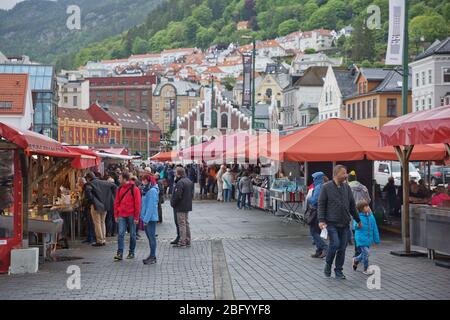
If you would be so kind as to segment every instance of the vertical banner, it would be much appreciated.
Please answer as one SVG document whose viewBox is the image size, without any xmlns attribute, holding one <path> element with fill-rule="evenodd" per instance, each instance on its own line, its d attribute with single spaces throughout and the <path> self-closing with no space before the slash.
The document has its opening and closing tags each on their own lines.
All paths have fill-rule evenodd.
<svg viewBox="0 0 450 320">
<path fill-rule="evenodd" d="M 205 88 L 205 110 L 204 121 L 203 125 L 208 126 L 212 125 L 211 124 L 211 114 L 212 110 L 211 106 L 212 100 L 212 89 L 210 88 Z"/>
<path fill-rule="evenodd" d="M 385 65 L 402 65 L 403 51 L 403 46 L 404 40 L 403 36 L 404 30 L 405 3 L 405 1 L 407 0 L 389 0 L 389 32 L 388 45 Z"/>
<path fill-rule="evenodd" d="M 251 94 L 252 72 L 252 55 L 250 54 L 244 54 L 243 57 L 243 78 L 244 76 L 243 85 L 243 91 L 242 106 L 250 107 L 251 105 L 251 100 L 252 96 Z"/>
</svg>

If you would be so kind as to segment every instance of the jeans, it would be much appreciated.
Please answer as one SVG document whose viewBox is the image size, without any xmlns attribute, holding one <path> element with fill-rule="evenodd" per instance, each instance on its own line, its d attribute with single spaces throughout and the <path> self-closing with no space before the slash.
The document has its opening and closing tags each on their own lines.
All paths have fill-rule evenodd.
<svg viewBox="0 0 450 320">
<path fill-rule="evenodd" d="M 238 190 L 237 203 L 237 208 L 240 209 L 241 209 L 241 194 L 240 190 Z"/>
<path fill-rule="evenodd" d="M 328 246 L 323 238 L 320 237 L 321 230 L 318 226 L 318 223 L 319 222 L 315 221 L 311 223 L 310 228 L 310 233 L 313 239 L 314 243 L 316 247 L 316 252 L 319 253 L 323 252 L 328 250 Z"/>
<path fill-rule="evenodd" d="M 329 240 L 330 240 L 328 253 L 327 254 L 326 261 L 327 265 L 332 266 L 334 259 L 335 261 L 335 269 L 334 269 L 336 273 L 342 273 L 343 267 L 345 260 L 345 253 L 348 242 L 349 230 L 349 226 L 342 227 L 338 227 L 334 225 L 328 225 L 327 228 Z"/>
<path fill-rule="evenodd" d="M 250 193 L 241 193 L 240 191 L 239 195 L 238 208 L 241 209 L 242 207 L 249 208 L 250 206 Z"/>
<path fill-rule="evenodd" d="M 156 228 L 157 222 L 155 221 L 150 221 L 145 227 L 145 232 L 149 241 L 150 249 L 150 257 L 156 257 L 156 249 L 157 245 L 156 238 Z"/>
<path fill-rule="evenodd" d="M 118 251 L 119 253 L 123 253 L 124 247 L 124 243 L 125 233 L 128 225 L 130 232 L 130 246 L 129 250 L 131 254 L 135 252 L 136 244 L 136 227 L 134 223 L 134 218 L 135 217 L 131 216 L 129 217 L 119 217 L 118 220 L 118 225 L 119 229 L 118 234 Z"/>
<path fill-rule="evenodd" d="M 179 228 L 180 237 L 179 244 L 181 245 L 185 245 L 190 244 L 191 240 L 191 236 L 189 222 L 188 217 L 189 213 L 187 212 L 177 212 L 177 216 Z"/>
<path fill-rule="evenodd" d="M 85 207 L 84 209 L 83 207 L 83 215 L 84 215 L 87 222 L 87 241 L 90 243 L 96 242 L 95 229 L 92 217 L 90 213 L 90 209 L 89 207 Z"/>
<path fill-rule="evenodd" d="M 360 254 L 354 259 L 358 262 L 363 262 L 364 266 L 364 270 L 367 270 L 369 266 L 369 247 L 358 247 L 360 251 Z"/>
<path fill-rule="evenodd" d="M 176 228 L 177 236 L 175 240 L 173 241 L 178 242 L 180 238 L 180 233 L 178 221 L 176 212 L 174 209 L 173 211 L 175 224 Z"/>
<path fill-rule="evenodd" d="M 207 195 L 208 191 L 206 183 L 206 181 L 204 182 L 200 182 L 200 195 Z"/>
<path fill-rule="evenodd" d="M 163 220 L 162 205 L 160 201 L 158 204 L 158 222 L 161 223 L 163 222 Z"/>
<path fill-rule="evenodd" d="M 115 221 L 114 214 L 113 210 L 111 210 L 107 212 L 106 221 L 106 234 L 112 236 L 115 234 L 116 230 L 116 225 Z"/>
<path fill-rule="evenodd" d="M 233 190 L 229 189 L 223 189 L 224 193 L 224 202 L 230 202 L 231 200 L 231 191 Z"/>
</svg>

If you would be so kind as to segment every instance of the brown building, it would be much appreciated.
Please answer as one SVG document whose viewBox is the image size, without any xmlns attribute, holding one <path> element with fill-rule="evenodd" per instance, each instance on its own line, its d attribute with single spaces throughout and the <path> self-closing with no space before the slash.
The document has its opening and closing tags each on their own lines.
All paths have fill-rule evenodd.
<svg viewBox="0 0 450 320">
<path fill-rule="evenodd" d="M 90 86 L 90 104 L 97 102 L 103 105 L 113 105 L 121 107 L 131 111 L 147 113 L 150 117 L 152 113 L 152 85 L 157 84 L 157 77 L 152 75 L 153 76 L 132 76 L 110 77 L 101 77 L 89 78 Z"/>
<path fill-rule="evenodd" d="M 343 103 L 345 107 L 347 119 L 353 119 L 353 122 L 375 129 L 379 129 L 385 124 L 395 118 L 402 115 L 402 76 L 401 71 L 382 69 L 361 68 L 359 73 L 355 79 L 357 90 L 356 94 L 344 98 Z M 408 113 L 412 111 L 411 96 L 411 81 L 409 84 L 408 109 Z"/>
</svg>

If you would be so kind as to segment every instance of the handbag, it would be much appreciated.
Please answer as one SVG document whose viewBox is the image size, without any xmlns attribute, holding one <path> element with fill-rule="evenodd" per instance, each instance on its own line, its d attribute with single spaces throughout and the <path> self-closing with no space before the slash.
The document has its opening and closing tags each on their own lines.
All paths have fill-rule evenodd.
<svg viewBox="0 0 450 320">
<path fill-rule="evenodd" d="M 308 206 L 308 207 L 304 214 L 304 222 L 309 225 L 310 225 L 316 220 L 317 216 L 317 208 L 311 207 L 313 206 Z"/>
</svg>

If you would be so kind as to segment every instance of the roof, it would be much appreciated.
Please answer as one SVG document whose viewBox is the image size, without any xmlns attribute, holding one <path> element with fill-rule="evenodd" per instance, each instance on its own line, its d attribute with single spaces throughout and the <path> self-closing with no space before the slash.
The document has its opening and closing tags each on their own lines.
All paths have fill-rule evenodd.
<svg viewBox="0 0 450 320">
<path fill-rule="evenodd" d="M 154 58 L 160 58 L 161 56 L 161 54 L 159 53 L 155 54 L 145 54 L 135 55 L 131 55 L 129 59 L 137 59 Z"/>
<path fill-rule="evenodd" d="M 0 74 L 0 115 L 5 114 L 24 114 L 26 105 L 27 92 L 28 88 L 28 74 Z"/>
<path fill-rule="evenodd" d="M 161 54 L 173 53 L 184 52 L 195 53 L 193 52 L 197 49 L 193 48 L 179 48 L 175 49 L 171 49 L 163 50 Z"/>
<path fill-rule="evenodd" d="M 437 40 L 428 48 L 422 53 L 421 53 L 416 57 L 414 61 L 417 61 L 433 55 L 448 54 L 450 54 L 450 37 L 448 37 L 448 38 L 442 41 Z"/>
<path fill-rule="evenodd" d="M 400 92 L 402 91 L 402 87 L 403 77 L 400 71 L 391 70 L 387 75 L 386 77 L 379 86 L 372 91 L 379 92 Z M 408 80 L 408 90 L 412 90 L 412 81 L 411 76 L 409 76 Z"/>
<path fill-rule="evenodd" d="M 31 90 L 40 91 L 53 91 L 54 77 L 54 66 L 49 65 L 31 64 L 0 64 L 0 74 L 8 73 L 17 74 L 29 74 L 29 84 Z"/>
<path fill-rule="evenodd" d="M 351 96 L 352 95 L 356 92 L 357 88 L 356 84 L 354 81 L 356 74 L 352 74 L 352 70 L 345 70 L 338 68 L 333 68 L 333 71 L 339 88 L 343 97 Z"/>
<path fill-rule="evenodd" d="M 323 86 L 327 71 L 328 67 L 324 67 L 312 66 L 314 67 L 309 67 L 305 72 L 303 76 L 293 85 L 295 86 Z"/>
<path fill-rule="evenodd" d="M 66 118 L 68 119 L 72 119 L 91 122 L 89 121 L 98 121 L 86 110 L 78 109 L 74 108 L 70 108 L 58 107 L 58 117 L 62 119 Z"/>
<path fill-rule="evenodd" d="M 384 80 L 390 71 L 389 69 L 373 68 L 360 68 L 360 73 L 358 74 L 361 74 L 369 81 L 380 81 Z M 355 78 L 356 82 L 359 77 L 359 75 Z"/>
<path fill-rule="evenodd" d="M 161 131 L 152 121 L 147 114 L 143 113 L 130 111 L 122 107 L 114 106 L 103 106 L 102 108 L 113 118 L 119 123 L 121 124 L 123 128 L 128 129 L 147 129 L 147 120 L 149 123 L 149 130 L 154 131 Z"/>
<path fill-rule="evenodd" d="M 162 82 L 157 85 L 153 93 L 154 96 L 159 96 L 162 88 L 167 85 L 171 85 L 175 87 L 176 90 L 176 94 L 180 96 L 183 95 L 187 95 L 187 92 L 192 90 L 199 91 L 201 87 L 200 85 L 193 83 L 185 81 L 169 81 L 165 82 Z"/>
<path fill-rule="evenodd" d="M 306 103 L 305 105 L 303 102 L 300 106 L 299 111 L 313 110 L 318 110 L 318 103 Z"/>
</svg>

